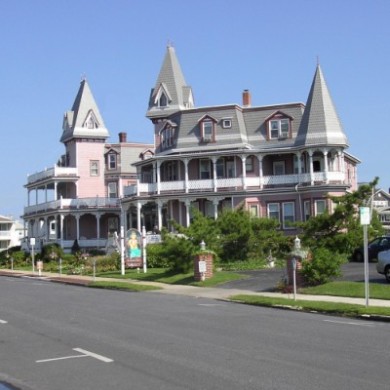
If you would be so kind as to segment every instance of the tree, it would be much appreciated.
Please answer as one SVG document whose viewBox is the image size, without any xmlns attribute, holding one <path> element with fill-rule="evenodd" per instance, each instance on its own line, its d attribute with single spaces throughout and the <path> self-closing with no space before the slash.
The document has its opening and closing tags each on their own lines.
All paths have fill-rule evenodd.
<svg viewBox="0 0 390 390">
<path fill-rule="evenodd" d="M 303 231 L 302 242 L 312 250 L 320 247 L 329 249 L 330 251 L 350 255 L 353 249 L 361 245 L 363 239 L 359 216 L 359 207 L 365 206 L 372 196 L 375 187 L 378 181 L 376 177 L 373 181 L 366 185 L 362 185 L 355 191 L 339 197 L 329 196 L 335 206 L 333 213 L 326 212 L 318 216 L 314 217 L 303 223 L 299 224 Z M 372 236 L 383 234 L 383 229 L 377 217 L 377 213 L 374 213 L 369 230 L 369 235 Z"/>
</svg>

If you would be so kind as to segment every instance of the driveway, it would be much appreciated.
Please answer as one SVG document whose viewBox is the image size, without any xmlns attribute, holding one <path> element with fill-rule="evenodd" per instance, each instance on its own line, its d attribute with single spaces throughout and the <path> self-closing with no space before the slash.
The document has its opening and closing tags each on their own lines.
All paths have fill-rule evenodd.
<svg viewBox="0 0 390 390">
<path fill-rule="evenodd" d="M 238 272 L 246 276 L 246 278 L 239 280 L 229 282 L 219 286 L 217 288 L 230 289 L 241 289 L 259 292 L 264 291 L 273 291 L 278 284 L 278 282 L 284 279 L 286 275 L 286 271 L 285 268 L 275 268 L 271 269 L 268 269 Z M 364 264 L 352 262 L 351 263 L 347 263 L 342 266 L 342 276 L 335 280 L 354 281 L 359 281 L 364 282 Z M 374 283 L 387 284 L 387 283 L 384 277 L 376 272 L 376 263 L 369 263 L 369 282 Z"/>
</svg>

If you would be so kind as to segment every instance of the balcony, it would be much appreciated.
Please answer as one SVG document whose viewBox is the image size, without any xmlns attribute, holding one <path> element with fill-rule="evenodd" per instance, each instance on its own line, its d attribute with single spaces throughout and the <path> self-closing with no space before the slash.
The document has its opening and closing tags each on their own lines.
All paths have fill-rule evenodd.
<svg viewBox="0 0 390 390">
<path fill-rule="evenodd" d="M 54 167 L 43 170 L 45 171 L 38 172 L 34 174 L 29 175 L 27 179 L 27 184 L 31 184 L 52 178 L 67 177 L 67 178 L 72 177 L 77 178 L 78 173 L 77 168 L 67 167 L 62 167 L 54 166 Z"/>
<path fill-rule="evenodd" d="M 341 172 L 315 172 L 312 176 L 308 173 L 284 175 L 275 175 L 259 177 L 246 177 L 244 182 L 243 177 L 235 178 L 220 178 L 215 180 L 211 179 L 198 180 L 189 180 L 186 189 L 186 184 L 184 180 L 178 181 L 171 181 L 156 183 L 142 183 L 125 187 L 124 192 L 125 197 L 141 195 L 177 193 L 211 192 L 243 190 L 243 189 L 252 190 L 265 188 L 284 187 L 293 187 L 298 184 L 302 185 L 320 184 L 330 183 L 333 184 L 345 184 L 345 174 Z"/>
<path fill-rule="evenodd" d="M 106 198 L 94 197 L 92 198 L 68 199 L 63 199 L 42 203 L 35 205 L 28 206 L 24 208 L 24 214 L 27 215 L 35 214 L 45 212 L 52 212 L 58 210 L 72 210 L 95 209 L 120 208 L 120 202 L 118 198 Z"/>
</svg>

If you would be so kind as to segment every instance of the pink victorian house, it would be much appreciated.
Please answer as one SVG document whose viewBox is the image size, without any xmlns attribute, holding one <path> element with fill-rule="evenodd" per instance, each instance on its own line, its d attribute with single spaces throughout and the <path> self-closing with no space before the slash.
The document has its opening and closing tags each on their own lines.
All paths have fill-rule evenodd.
<svg viewBox="0 0 390 390">
<path fill-rule="evenodd" d="M 126 142 L 126 133 L 119 133 L 119 143 L 107 143 L 109 134 L 86 79 L 82 81 L 71 110 L 65 113 L 63 121 L 63 131 L 60 141 L 65 145 L 65 152 L 55 166 L 28 176 L 26 187 L 28 194 L 28 204 L 25 208 L 23 217 L 27 228 L 28 240 L 34 236 L 38 250 L 42 245 L 55 242 L 68 251 L 77 239 L 80 247 L 86 249 L 105 249 L 109 236 L 118 231 L 121 223 L 121 205 L 120 200 L 123 196 L 123 187 L 136 183 L 136 169 L 131 165 L 154 148 L 152 144 Z"/>
</svg>

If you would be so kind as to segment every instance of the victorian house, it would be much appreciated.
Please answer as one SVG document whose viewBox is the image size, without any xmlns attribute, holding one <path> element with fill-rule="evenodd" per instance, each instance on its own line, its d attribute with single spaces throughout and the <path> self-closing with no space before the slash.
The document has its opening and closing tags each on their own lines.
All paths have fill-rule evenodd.
<svg viewBox="0 0 390 390">
<path fill-rule="evenodd" d="M 325 195 L 339 196 L 357 188 L 357 165 L 360 161 L 347 152 L 348 142 L 329 92 L 321 67 L 317 65 L 306 103 L 273 104 L 265 106 L 252 106 L 250 90 L 243 90 L 241 103 L 199 107 L 195 105 L 192 89 L 186 82 L 173 47 L 168 47 L 158 78 L 152 90 L 146 115 L 153 122 L 154 132 L 155 154 L 136 162 L 137 182 L 125 188 L 122 203 L 123 210 L 127 214 L 126 223 L 135 228 L 169 227 L 169 221 L 174 220 L 185 226 L 190 226 L 193 210 L 197 209 L 205 215 L 215 218 L 224 210 L 243 206 L 254 216 L 274 218 L 279 221 L 281 229 L 288 234 L 295 233 L 294 222 L 306 220 L 327 210 L 332 211 L 332 203 Z"/>
<path fill-rule="evenodd" d="M 23 219 L 27 228 L 27 245 L 31 238 L 35 238 L 35 244 L 38 250 L 44 244 L 56 242 L 68 252 L 76 240 L 81 248 L 90 249 L 102 249 L 106 248 L 108 238 L 115 232 L 119 232 L 121 221 L 121 207 L 120 200 L 123 196 L 123 188 L 136 182 L 136 168 L 131 164 L 142 156 L 146 156 L 153 151 L 153 145 L 128 142 L 126 133 L 121 132 L 117 143 L 108 143 L 109 134 L 87 81 L 83 79 L 71 110 L 65 113 L 63 120 L 63 130 L 60 140 L 64 145 L 65 151 L 55 166 L 28 176 L 26 185 L 28 204 L 24 209 Z"/>
</svg>

